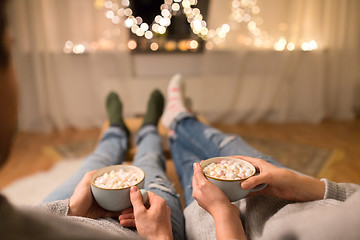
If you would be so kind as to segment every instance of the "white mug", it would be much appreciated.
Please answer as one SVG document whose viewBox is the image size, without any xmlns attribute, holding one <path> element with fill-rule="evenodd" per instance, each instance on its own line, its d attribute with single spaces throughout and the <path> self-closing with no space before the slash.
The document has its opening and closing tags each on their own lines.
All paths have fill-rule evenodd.
<svg viewBox="0 0 360 240">
<path fill-rule="evenodd" d="M 144 184 L 145 174 L 143 170 L 135 166 L 129 165 L 113 165 L 106 167 L 102 168 L 93 173 L 91 177 L 91 190 L 96 201 L 100 206 L 107 210 L 112 211 L 119 211 L 123 210 L 132 206 L 130 199 L 130 187 L 123 188 L 117 189 L 108 189 L 99 187 L 95 185 L 95 179 L 105 173 L 110 173 L 112 170 L 117 171 L 121 170 L 119 169 L 136 171 L 136 174 L 138 174 L 140 180 L 134 185 L 139 188 L 143 198 L 143 202 L 146 203 L 148 200 L 148 196 L 147 192 L 144 188 Z"/>
<path fill-rule="evenodd" d="M 230 160 L 235 162 L 239 162 L 244 165 L 245 165 L 251 169 L 252 169 L 253 173 L 252 175 L 247 177 L 246 179 L 232 180 L 221 179 L 210 176 L 209 177 L 206 173 L 205 176 L 210 182 L 214 184 L 222 190 L 232 203 L 233 202 L 239 200 L 246 197 L 250 192 L 253 192 L 258 191 L 263 189 L 268 185 L 266 184 L 261 184 L 249 190 L 246 190 L 241 187 L 242 182 L 250 177 L 257 175 L 255 167 L 250 163 L 244 160 L 236 158 L 228 157 L 214 157 L 216 158 L 211 158 L 204 161 L 200 164 L 203 168 L 209 164 L 212 163 L 218 163 L 222 161 L 223 160 Z"/>
</svg>

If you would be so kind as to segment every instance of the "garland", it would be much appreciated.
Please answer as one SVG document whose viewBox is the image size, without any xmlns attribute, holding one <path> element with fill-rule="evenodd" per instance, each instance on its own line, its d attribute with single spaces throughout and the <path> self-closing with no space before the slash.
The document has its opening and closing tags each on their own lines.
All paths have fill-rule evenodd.
<svg viewBox="0 0 360 240">
<path fill-rule="evenodd" d="M 113 24 L 119 24 L 121 18 L 126 17 L 124 23 L 127 28 L 131 29 L 131 32 L 140 37 L 144 37 L 151 40 L 155 34 L 164 34 L 168 26 L 170 26 L 172 16 L 182 9 L 183 14 L 185 14 L 189 23 L 193 33 L 205 40 L 211 40 L 216 43 L 220 43 L 224 41 L 231 28 L 234 23 L 247 23 L 248 30 L 255 36 L 261 36 L 262 32 L 259 27 L 261 21 L 256 22 L 252 16 L 257 15 L 260 11 L 256 0 L 233 0 L 231 6 L 231 13 L 229 19 L 229 23 L 225 23 L 215 29 L 208 29 L 207 24 L 202 15 L 200 9 L 196 8 L 197 0 L 164 0 L 164 3 L 160 7 L 160 14 L 156 16 L 150 26 L 139 16 L 135 17 L 131 8 L 129 0 L 122 0 L 122 6 L 120 6 L 111 0 L 106 0 L 104 5 L 106 9 L 106 17 L 112 20 Z"/>
</svg>

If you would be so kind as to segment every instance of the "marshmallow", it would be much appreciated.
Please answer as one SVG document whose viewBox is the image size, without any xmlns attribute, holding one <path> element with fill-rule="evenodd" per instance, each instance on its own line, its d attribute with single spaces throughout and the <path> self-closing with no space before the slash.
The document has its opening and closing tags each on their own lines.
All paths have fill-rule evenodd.
<svg viewBox="0 0 360 240">
<path fill-rule="evenodd" d="M 207 175 L 211 177 L 223 179 L 228 180 L 237 180 L 244 179 L 249 177 L 253 174 L 253 170 L 248 167 L 243 165 L 239 162 L 234 161 L 230 160 L 221 160 L 221 162 L 217 163 L 211 163 L 203 168 L 203 172 Z"/>
<path fill-rule="evenodd" d="M 117 189 L 126 188 L 135 185 L 140 180 L 138 175 L 136 171 L 130 170 L 125 170 L 121 169 L 117 171 L 112 170 L 110 173 L 105 173 L 102 175 L 96 178 L 94 183 L 97 187 L 109 189 Z"/>
</svg>

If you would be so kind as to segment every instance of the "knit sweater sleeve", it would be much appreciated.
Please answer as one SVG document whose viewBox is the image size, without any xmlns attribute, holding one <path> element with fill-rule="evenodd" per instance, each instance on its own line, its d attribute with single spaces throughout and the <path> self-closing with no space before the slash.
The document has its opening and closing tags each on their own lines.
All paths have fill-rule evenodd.
<svg viewBox="0 0 360 240">
<path fill-rule="evenodd" d="M 325 182 L 325 192 L 323 200 L 324 199 L 334 199 L 340 201 L 344 201 L 349 197 L 355 192 L 360 190 L 360 185 L 349 183 L 336 183 L 322 177 L 321 181 Z"/>
<path fill-rule="evenodd" d="M 59 216 L 66 216 L 68 215 L 69 207 L 69 199 L 65 199 L 67 200 L 60 200 L 49 203 L 42 203 L 35 206 L 35 208 L 36 208 L 43 211 L 58 215 Z"/>
<path fill-rule="evenodd" d="M 352 191 L 359 186 L 346 184 L 336 184 L 329 181 L 324 199 L 315 201 L 289 204 L 278 212 L 267 221 L 260 236 L 256 239 L 266 240 L 277 239 L 315 239 L 320 240 L 355 239 L 359 239 L 360 233 L 360 216 L 358 213 L 360 209 L 360 191 Z"/>
<path fill-rule="evenodd" d="M 198 205 L 196 201 L 191 202 L 184 210 L 186 234 L 188 240 L 194 240 L 192 239 L 201 240 L 216 239 L 215 223 L 211 215 L 205 210 Z"/>
</svg>

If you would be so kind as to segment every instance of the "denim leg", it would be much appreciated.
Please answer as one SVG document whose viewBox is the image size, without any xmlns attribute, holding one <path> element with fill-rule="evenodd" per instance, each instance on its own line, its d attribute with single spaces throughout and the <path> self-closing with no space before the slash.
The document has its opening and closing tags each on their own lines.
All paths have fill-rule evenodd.
<svg viewBox="0 0 360 240">
<path fill-rule="evenodd" d="M 194 200 L 192 196 L 192 191 L 193 191 L 192 187 L 193 167 L 193 162 L 199 162 L 206 158 L 202 158 L 187 149 L 187 147 L 183 145 L 181 141 L 178 141 L 178 139 L 170 138 L 170 147 L 171 151 L 172 159 L 174 163 L 176 171 L 183 189 L 185 202 L 186 207 Z"/>
<path fill-rule="evenodd" d="M 178 119 L 174 128 L 174 134 L 170 138 L 170 144 L 172 156 L 175 163 L 176 169 L 183 187 L 186 202 L 186 206 L 193 201 L 192 194 L 192 179 L 193 171 L 192 164 L 208 158 L 222 156 L 241 155 L 264 159 L 264 160 L 280 167 L 283 167 L 283 165 L 271 157 L 264 154 L 255 149 L 246 143 L 243 139 L 238 136 L 223 133 L 216 129 L 200 122 L 194 117 L 185 117 L 181 119 Z"/>
<path fill-rule="evenodd" d="M 185 239 L 185 225 L 182 210 L 180 203 L 179 196 L 176 192 L 171 182 L 166 175 L 166 169 L 164 153 L 163 154 L 161 139 L 155 126 L 151 125 L 147 125 L 141 128 L 136 138 L 137 146 L 137 153 L 136 153 L 133 165 L 137 166 L 144 170 L 145 174 L 145 189 L 158 195 L 164 199 L 171 210 L 171 220 L 174 239 Z"/>
<path fill-rule="evenodd" d="M 71 177 L 58 187 L 43 200 L 43 202 L 51 202 L 57 200 L 61 200 L 66 199 L 71 197 L 76 187 L 83 177 L 86 172 L 98 169 L 104 167 L 108 166 L 122 163 L 127 149 L 127 144 L 128 140 L 125 132 L 122 128 L 118 127 L 114 127 L 110 126 L 105 132 L 93 153 L 86 158 L 80 167 Z"/>
</svg>

